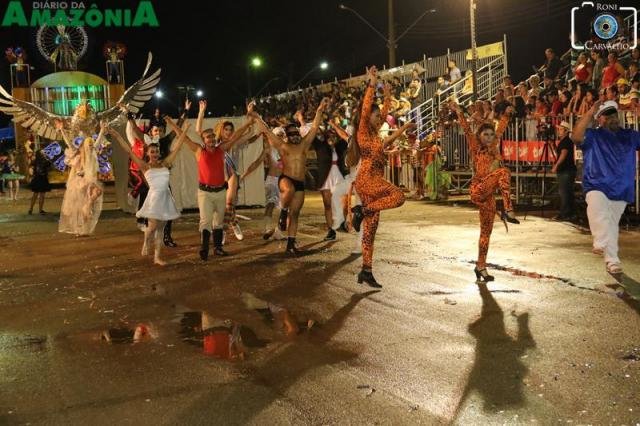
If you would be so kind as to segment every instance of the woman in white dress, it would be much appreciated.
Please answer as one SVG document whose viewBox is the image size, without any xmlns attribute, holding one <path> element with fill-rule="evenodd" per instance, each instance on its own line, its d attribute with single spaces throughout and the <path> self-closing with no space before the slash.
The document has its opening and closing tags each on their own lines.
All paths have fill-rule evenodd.
<svg viewBox="0 0 640 426">
<path fill-rule="evenodd" d="M 59 224 L 59 232 L 71 233 L 77 236 L 84 236 L 92 234 L 101 214 L 103 195 L 102 186 L 97 177 L 98 171 L 98 160 L 95 146 L 100 143 L 104 135 L 104 129 L 102 128 L 95 142 L 92 137 L 87 136 L 81 132 L 79 136 L 82 140 L 76 149 L 69 135 L 64 131 L 61 122 L 55 125 L 60 130 L 67 145 L 65 152 L 65 162 L 70 168 L 69 174 L 61 208 Z"/>
<path fill-rule="evenodd" d="M 146 147 L 146 161 L 137 157 L 132 151 L 130 146 L 119 133 L 109 128 L 107 132 L 117 139 L 119 143 L 143 172 L 149 187 L 149 192 L 142 207 L 137 211 L 136 216 L 148 219 L 148 225 L 145 229 L 144 241 L 141 254 L 145 256 L 149 254 L 150 246 L 155 246 L 154 263 L 158 265 L 166 265 L 166 263 L 160 256 L 163 243 L 164 228 L 167 221 L 176 219 L 181 215 L 177 209 L 169 187 L 170 173 L 169 168 L 174 160 L 184 140 L 187 126 L 174 145 L 172 151 L 165 159 L 161 160 L 159 145 L 153 142 Z"/>
</svg>

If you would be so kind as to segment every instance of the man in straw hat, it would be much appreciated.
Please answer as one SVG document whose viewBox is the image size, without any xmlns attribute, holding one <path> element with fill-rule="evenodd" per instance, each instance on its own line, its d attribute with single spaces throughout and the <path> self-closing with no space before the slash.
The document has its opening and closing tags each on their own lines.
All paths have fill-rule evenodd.
<svg viewBox="0 0 640 426">
<path fill-rule="evenodd" d="M 640 146 L 640 132 L 634 130 L 621 128 L 618 115 L 618 105 L 614 100 L 602 103 L 598 100 L 574 127 L 571 138 L 583 151 L 583 188 L 586 195 L 587 213 L 591 232 L 593 236 L 593 253 L 604 255 L 607 271 L 612 274 L 619 274 L 623 272 L 618 253 L 619 222 L 627 204 L 634 202 L 634 182 L 636 170 L 636 156 Z M 598 127 L 594 129 L 588 127 L 593 118 L 597 121 Z"/>
<path fill-rule="evenodd" d="M 559 214 L 553 219 L 570 221 L 575 218 L 574 185 L 576 174 L 576 168 L 574 158 L 574 144 L 569 136 L 571 129 L 570 124 L 564 120 L 556 126 L 559 143 L 556 149 L 556 161 L 552 168 L 552 172 L 557 174 L 558 190 L 560 201 L 560 207 Z"/>
</svg>

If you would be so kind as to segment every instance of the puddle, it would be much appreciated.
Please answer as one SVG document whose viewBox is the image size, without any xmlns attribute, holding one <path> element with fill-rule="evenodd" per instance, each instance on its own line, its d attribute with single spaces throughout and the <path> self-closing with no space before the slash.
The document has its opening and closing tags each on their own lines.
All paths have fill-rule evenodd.
<svg viewBox="0 0 640 426">
<path fill-rule="evenodd" d="M 285 308 L 279 305 L 268 302 L 258 298 L 251 294 L 244 292 L 241 297 L 247 309 L 254 310 L 262 315 L 264 321 L 274 326 L 279 331 L 283 332 L 286 337 L 293 338 L 300 334 L 310 331 L 316 324 L 315 320 L 310 319 L 301 322 L 296 319 L 294 315 Z"/>
<path fill-rule="evenodd" d="M 224 320 L 216 318 L 206 312 L 200 311 L 190 311 L 179 314 L 179 321 L 180 327 L 179 334 L 183 342 L 202 348 L 204 354 L 218 358 L 231 360 L 244 359 L 249 349 L 265 347 L 269 341 L 261 339 L 256 335 L 254 331 L 247 327 L 229 320 Z"/>
</svg>

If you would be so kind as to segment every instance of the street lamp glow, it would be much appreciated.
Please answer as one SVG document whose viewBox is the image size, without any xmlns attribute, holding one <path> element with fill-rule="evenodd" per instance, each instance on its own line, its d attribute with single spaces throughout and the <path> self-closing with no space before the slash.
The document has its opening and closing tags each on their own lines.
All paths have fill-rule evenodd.
<svg viewBox="0 0 640 426">
<path fill-rule="evenodd" d="M 253 57 L 251 61 L 251 65 L 254 67 L 259 67 L 262 65 L 262 61 L 261 58 L 257 57 Z"/>
<path fill-rule="evenodd" d="M 320 68 L 323 70 L 326 70 L 328 67 L 328 63 L 325 61 L 320 64 Z"/>
<path fill-rule="evenodd" d="M 203 91 L 201 90 L 197 90 L 196 95 L 199 98 L 203 96 Z"/>
<path fill-rule="evenodd" d="M 163 92 L 161 90 L 157 90 L 155 94 L 156 98 L 158 98 L 158 99 L 163 97 Z"/>
</svg>

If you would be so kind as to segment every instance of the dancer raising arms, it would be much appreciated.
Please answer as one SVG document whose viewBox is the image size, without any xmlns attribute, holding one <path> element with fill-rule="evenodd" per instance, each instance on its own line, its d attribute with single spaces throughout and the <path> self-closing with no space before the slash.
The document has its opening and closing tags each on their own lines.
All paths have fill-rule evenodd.
<svg viewBox="0 0 640 426">
<path fill-rule="evenodd" d="M 364 220 L 364 225 L 362 241 L 363 255 L 362 269 L 358 276 L 358 283 L 366 282 L 370 286 L 376 288 L 382 287 L 375 279 L 372 272 L 372 261 L 375 235 L 377 230 L 381 210 L 391 209 L 401 206 L 404 202 L 404 195 L 400 189 L 384 179 L 384 169 L 387 158 L 383 151 L 408 129 L 416 128 L 414 123 L 408 122 L 382 141 L 379 131 L 390 105 L 390 85 L 385 85 L 384 102 L 382 112 L 374 102 L 377 79 L 377 68 L 373 66 L 367 70 L 369 81 L 362 103 L 360 118 L 356 132 L 361 162 L 355 182 L 355 188 L 362 201 L 362 206 L 356 207 L 353 213 L 353 226 L 356 231 L 360 231 L 360 225 Z"/>
<path fill-rule="evenodd" d="M 144 241 L 141 254 L 145 256 L 149 254 L 150 246 L 154 244 L 154 263 L 161 266 L 167 263 L 161 259 L 161 248 L 163 244 L 164 228 L 168 221 L 177 219 L 180 215 L 177 209 L 169 188 L 170 173 L 169 168 L 174 160 L 184 140 L 186 134 L 182 132 L 176 142 L 174 148 L 164 160 L 160 160 L 160 146 L 156 143 L 152 143 L 147 146 L 146 153 L 147 162 L 134 154 L 129 144 L 114 130 L 108 127 L 107 132 L 115 138 L 133 161 L 138 165 L 149 185 L 149 191 L 143 205 L 136 214 L 139 217 L 147 218 L 148 224 L 145 230 Z"/>
<path fill-rule="evenodd" d="M 235 207 L 238 189 L 239 189 L 239 177 L 237 163 L 237 154 L 233 149 L 225 150 L 225 163 L 228 187 L 226 194 L 226 200 L 224 224 L 225 229 L 230 225 L 237 240 L 243 240 L 244 236 L 237 220 L 235 212 Z M 241 139 L 249 134 L 253 123 L 250 119 L 236 130 L 233 123 L 229 121 L 218 122 L 214 130 L 215 138 L 220 141 L 236 144 L 241 142 Z M 196 133 L 201 134 L 203 130 L 203 122 L 207 104 L 206 100 L 199 101 L 199 110 L 196 122 Z M 248 111 L 252 111 L 255 103 L 251 101 L 247 106 Z M 257 138 L 250 138 L 247 142 L 252 142 Z"/>
<path fill-rule="evenodd" d="M 265 164 L 266 175 L 264 183 L 265 191 L 265 198 L 264 227 L 263 239 L 267 240 L 273 236 L 276 240 L 283 239 L 283 235 L 278 227 L 274 227 L 272 216 L 275 207 L 280 207 L 280 195 L 278 185 L 278 179 L 282 172 L 282 163 L 279 152 L 270 145 L 267 136 L 263 136 L 263 150 L 261 154 L 245 171 L 239 179 L 242 181 L 262 164 Z M 278 128 L 273 130 L 278 136 L 284 139 L 286 137 L 283 129 Z"/>
<path fill-rule="evenodd" d="M 288 238 L 286 252 L 291 255 L 296 255 L 300 251 L 295 247 L 299 215 L 304 203 L 305 195 L 306 155 L 315 137 L 322 119 L 323 113 L 329 102 L 329 98 L 323 98 L 318 107 L 314 120 L 307 134 L 301 138 L 299 127 L 292 123 L 285 125 L 286 141 L 277 136 L 271 131 L 258 114 L 252 111 L 248 114 L 255 118 L 260 131 L 267 135 L 272 146 L 278 150 L 283 162 L 283 171 L 279 178 L 279 183 L 281 206 L 281 213 L 279 223 L 281 231 L 287 230 L 287 216 L 288 218 Z"/>
<path fill-rule="evenodd" d="M 202 260 L 207 260 L 209 253 L 209 240 L 213 232 L 214 254 L 220 256 L 227 256 L 227 252 L 223 250 L 223 222 L 225 211 L 226 194 L 228 186 L 225 170 L 225 152 L 233 148 L 240 140 L 234 138 L 226 141 L 216 138 L 213 129 L 207 128 L 200 133 L 204 146 L 193 141 L 185 135 L 185 141 L 190 150 L 194 153 L 198 166 L 199 185 L 198 190 L 198 205 L 200 217 L 199 227 L 202 241 L 199 253 Z M 167 120 L 167 124 L 176 132 L 179 138 L 185 133 L 171 120 Z M 250 119 L 248 125 L 254 120 Z"/>
<path fill-rule="evenodd" d="M 449 107 L 457 113 L 459 122 L 464 131 L 469 147 L 474 172 L 470 188 L 471 201 L 479 207 L 480 223 L 479 253 L 474 271 L 478 280 L 493 281 L 494 277 L 488 274 L 486 268 L 486 259 L 496 211 L 495 191 L 499 189 L 502 195 L 503 209 L 500 216 L 506 227 L 508 222 L 516 224 L 520 223 L 515 217 L 510 197 L 510 171 L 506 168 L 501 166 L 501 157 L 499 152 L 498 143 L 507 126 L 513 107 L 508 107 L 495 131 L 493 124 L 487 123 L 481 124 L 474 135 L 459 105 L 452 101 Z"/>
</svg>

